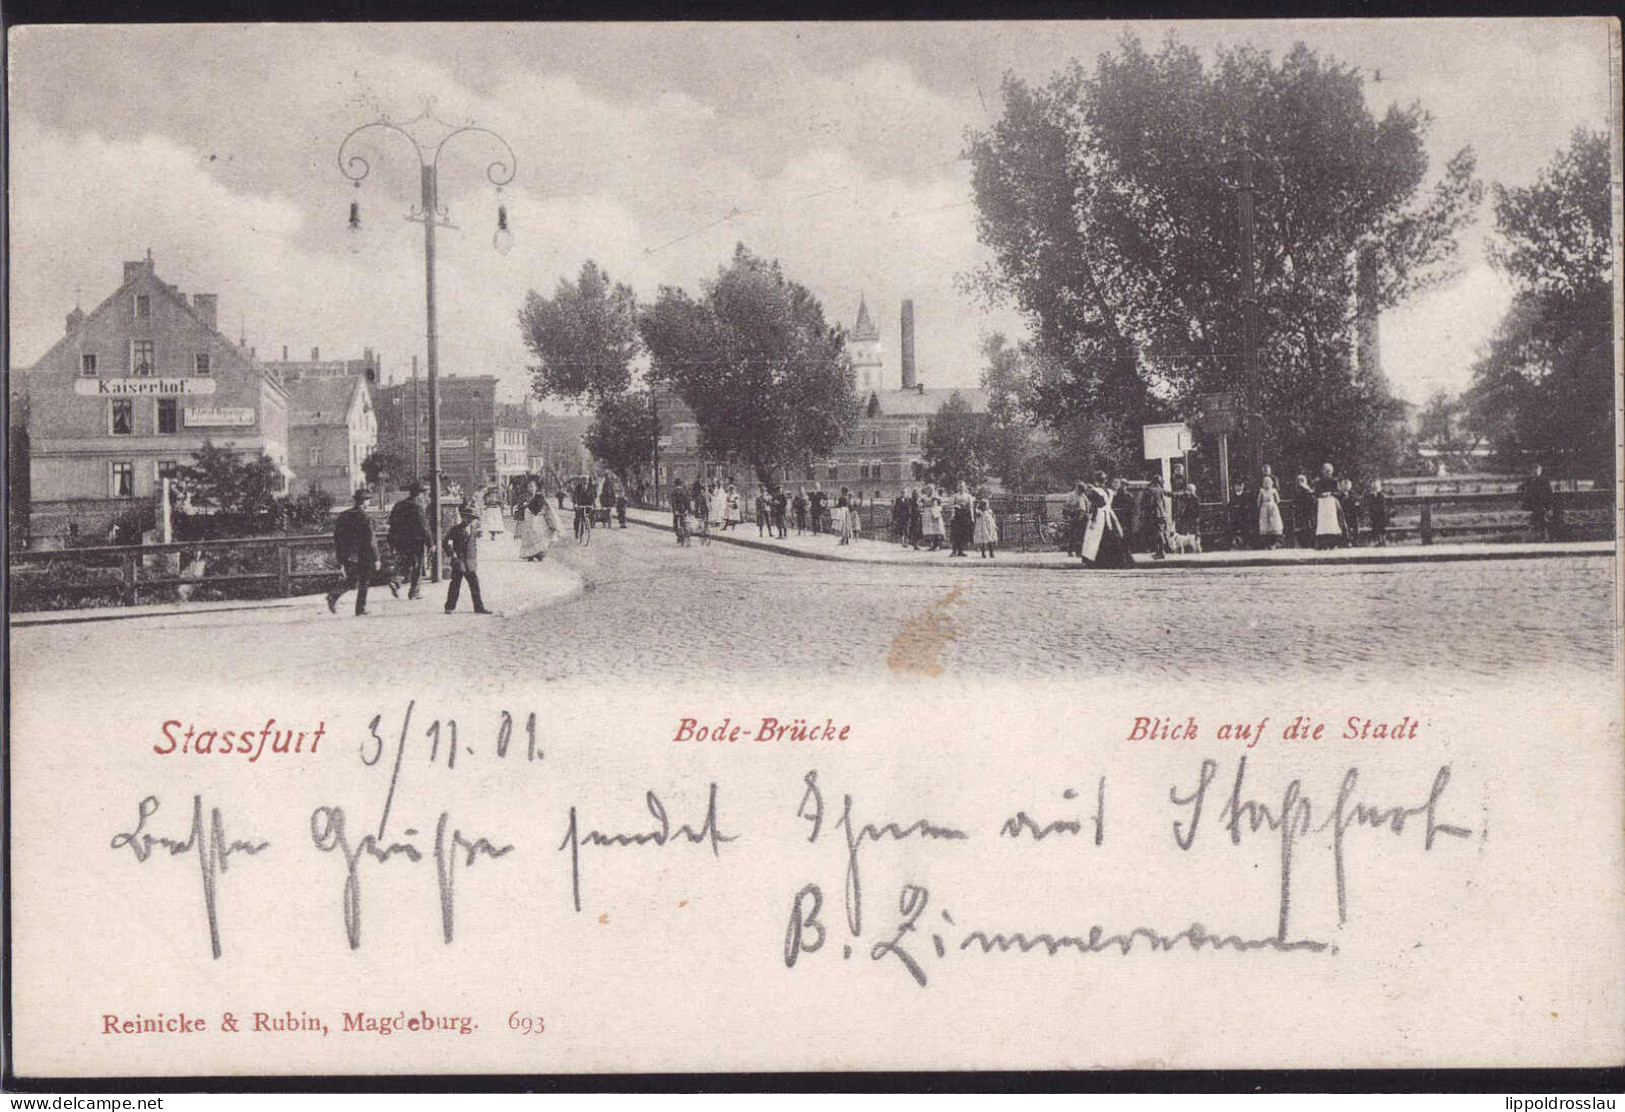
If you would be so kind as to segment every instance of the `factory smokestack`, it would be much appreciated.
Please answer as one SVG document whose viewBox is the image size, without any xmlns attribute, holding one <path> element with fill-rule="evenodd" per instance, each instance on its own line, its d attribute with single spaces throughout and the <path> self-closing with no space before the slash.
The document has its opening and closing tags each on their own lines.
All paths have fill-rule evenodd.
<svg viewBox="0 0 1625 1112">
<path fill-rule="evenodd" d="M 911 299 L 906 299 L 902 302 L 901 313 L 901 338 L 900 349 L 902 389 L 915 389 L 917 382 L 915 358 L 914 305 Z"/>
</svg>

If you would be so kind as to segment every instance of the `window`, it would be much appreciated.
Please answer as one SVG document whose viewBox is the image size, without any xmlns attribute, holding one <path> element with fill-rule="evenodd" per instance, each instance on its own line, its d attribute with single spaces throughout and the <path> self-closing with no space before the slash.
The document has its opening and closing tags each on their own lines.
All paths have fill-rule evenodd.
<svg viewBox="0 0 1625 1112">
<path fill-rule="evenodd" d="M 194 357 L 194 369 L 196 375 L 203 376 L 208 376 L 211 372 L 210 354 L 206 352 L 201 353 L 196 353 Z"/>
<path fill-rule="evenodd" d="M 837 464 L 831 463 L 827 469 L 827 479 L 833 482 L 839 478 L 839 470 Z"/>
<path fill-rule="evenodd" d="M 134 470 L 133 463 L 126 461 L 110 463 L 110 496 L 116 498 L 134 497 Z"/>
<path fill-rule="evenodd" d="M 156 431 L 161 434 L 172 434 L 178 432 L 178 403 L 176 399 L 170 398 L 155 399 L 155 423 Z"/>
<path fill-rule="evenodd" d="M 917 427 L 911 427 L 909 431 L 909 445 L 917 445 L 919 441 L 919 431 Z"/>
<path fill-rule="evenodd" d="M 133 435 L 133 401 L 126 399 L 119 399 L 110 402 L 109 419 L 109 430 L 112 435 Z"/>
<path fill-rule="evenodd" d="M 922 480 L 925 476 L 925 468 L 922 461 L 918 460 L 914 460 L 911 464 L 913 478 L 917 481 Z"/>
<path fill-rule="evenodd" d="M 308 451 L 308 465 L 312 467 L 320 466 L 321 456 L 321 451 L 320 447 L 311 447 Z"/>
<path fill-rule="evenodd" d="M 150 296 L 145 294 L 137 294 L 134 298 L 133 311 L 135 319 L 141 320 L 150 319 L 151 315 L 151 305 Z"/>
<path fill-rule="evenodd" d="M 97 361 L 97 355 L 92 353 L 86 353 L 81 355 L 81 374 L 88 375 L 96 375 L 98 370 Z"/>
<path fill-rule="evenodd" d="M 133 340 L 131 351 L 131 366 L 133 374 L 140 376 L 150 376 L 154 374 L 155 364 L 154 343 L 149 340 Z"/>
<path fill-rule="evenodd" d="M 178 478 L 181 464 L 174 459 L 161 459 L 154 461 L 154 473 L 155 483 L 161 483 L 165 478 L 173 480 Z"/>
</svg>

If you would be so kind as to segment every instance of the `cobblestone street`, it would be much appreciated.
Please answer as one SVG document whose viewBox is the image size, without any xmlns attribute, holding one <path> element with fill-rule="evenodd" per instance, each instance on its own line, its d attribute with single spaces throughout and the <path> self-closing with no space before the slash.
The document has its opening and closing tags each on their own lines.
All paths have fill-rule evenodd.
<svg viewBox="0 0 1625 1112">
<path fill-rule="evenodd" d="M 541 566 L 519 564 L 500 543 L 504 577 L 581 575 L 586 590 L 561 602 L 515 611 L 513 599 L 494 595 L 490 604 L 509 612 L 492 619 L 438 614 L 439 587 L 423 603 L 391 603 L 386 593 L 365 622 L 328 614 L 319 596 L 281 609 L 27 627 L 12 631 L 16 688 L 98 672 L 137 648 L 144 668 L 188 677 L 201 684 L 325 675 L 361 684 L 431 674 L 448 681 L 637 677 L 820 677 L 874 675 L 892 670 L 927 674 L 1096 677 L 1131 673 L 1147 678 L 1207 680 L 1336 674 L 1342 680 L 1393 678 L 1423 670 L 1492 677 L 1535 664 L 1604 674 L 1612 665 L 1612 570 L 1609 558 L 1570 558 L 1360 567 L 1249 568 L 1112 572 L 889 566 L 810 561 L 720 544 L 678 550 L 668 534 L 636 528 L 598 532 L 588 548 L 563 543 Z"/>
</svg>

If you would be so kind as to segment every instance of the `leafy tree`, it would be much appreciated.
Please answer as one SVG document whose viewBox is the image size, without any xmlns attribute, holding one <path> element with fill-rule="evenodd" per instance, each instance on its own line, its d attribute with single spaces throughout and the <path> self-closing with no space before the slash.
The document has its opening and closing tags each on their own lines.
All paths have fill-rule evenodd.
<svg viewBox="0 0 1625 1112">
<path fill-rule="evenodd" d="M 287 506 L 287 521 L 289 525 L 298 528 L 306 528 L 326 524 L 331 515 L 335 501 L 333 495 L 322 487 L 318 486 L 288 501 Z"/>
<path fill-rule="evenodd" d="M 279 509 L 283 483 L 281 471 L 273 460 L 262 452 L 251 458 L 206 441 L 194 455 L 193 463 L 178 469 L 176 490 L 193 509 L 213 510 L 221 513 L 251 515 L 268 514 Z"/>
<path fill-rule="evenodd" d="M 984 447 L 988 470 L 998 477 L 1006 491 L 1022 493 L 1043 488 L 1050 482 L 1049 438 L 1041 435 L 1032 416 L 1033 376 L 1027 368 L 1028 353 L 1010 344 L 1004 335 L 995 333 L 983 338 L 982 349 L 986 362 L 981 381 L 989 396 L 987 429 Z"/>
<path fill-rule="evenodd" d="M 1614 475 L 1614 287 L 1612 273 L 1608 139 L 1603 133 L 1580 130 L 1531 186 L 1513 189 L 1495 187 L 1496 238 L 1490 244 L 1490 259 L 1515 285 L 1514 301 L 1473 372 L 1473 381 L 1465 397 L 1469 425 L 1489 437 L 1507 463 L 1532 455 L 1561 474 L 1592 477 L 1612 483 Z"/>
<path fill-rule="evenodd" d="M 628 393 L 617 397 L 605 399 L 598 404 L 594 420 L 584 435 L 584 443 L 596 458 L 603 462 L 624 485 L 630 485 L 632 476 L 640 470 L 652 464 L 659 431 L 658 418 L 645 394 Z"/>
<path fill-rule="evenodd" d="M 695 414 L 703 451 L 713 459 L 733 458 L 749 464 L 764 483 L 782 467 L 829 453 L 853 426 L 859 413 L 843 331 L 826 323 L 820 304 L 804 286 L 786 279 L 778 262 L 761 259 L 739 244 L 730 263 L 705 285 L 698 300 L 676 287 L 662 287 L 657 301 L 640 315 L 641 334 L 651 356 L 650 380 L 668 383 Z"/>
<path fill-rule="evenodd" d="M 401 479 L 412 478 L 409 467 L 401 457 L 387 450 L 375 448 L 362 461 L 361 468 L 369 485 L 381 488 L 385 479 Z"/>
<path fill-rule="evenodd" d="M 542 399 L 551 397 L 592 406 L 607 398 L 619 398 L 631 385 L 631 364 L 640 351 L 636 296 L 628 285 L 611 283 L 609 275 L 590 260 L 583 265 L 576 283 L 561 277 L 551 300 L 530 291 L 518 317 L 525 344 L 539 362 L 531 368 L 533 395 Z"/>
<path fill-rule="evenodd" d="M 977 414 L 957 390 L 943 403 L 929 424 L 922 450 L 928 476 L 934 483 L 951 487 L 962 481 L 974 489 L 988 476 L 991 441 L 989 420 L 986 414 Z"/>
<path fill-rule="evenodd" d="M 1034 384 L 1036 414 L 1056 430 L 1083 416 L 1117 427 L 1098 446 L 1116 445 L 1116 465 L 1133 463 L 1124 432 L 1174 411 L 1188 411 L 1194 395 L 1242 386 L 1243 243 L 1236 196 L 1245 169 L 1252 167 L 1260 390 L 1266 457 L 1297 462 L 1334 458 L 1344 466 L 1381 466 L 1398 413 L 1384 383 L 1353 363 L 1354 258 L 1363 247 L 1375 256 L 1375 307 L 1390 308 L 1453 273 L 1459 231 L 1471 220 L 1481 193 L 1470 148 L 1451 157 L 1430 189 L 1423 141 L 1429 119 L 1419 106 L 1390 108 L 1379 120 L 1366 107 L 1360 72 L 1299 45 L 1279 60 L 1250 46 L 1221 50 L 1211 64 L 1173 38 L 1155 55 L 1130 36 L 1090 72 L 1077 62 L 1040 88 L 1006 77 L 1004 117 L 969 140 L 979 235 L 994 261 L 969 279 L 987 295 L 1013 302 L 1029 319 L 1035 348 L 1056 370 Z"/>
</svg>

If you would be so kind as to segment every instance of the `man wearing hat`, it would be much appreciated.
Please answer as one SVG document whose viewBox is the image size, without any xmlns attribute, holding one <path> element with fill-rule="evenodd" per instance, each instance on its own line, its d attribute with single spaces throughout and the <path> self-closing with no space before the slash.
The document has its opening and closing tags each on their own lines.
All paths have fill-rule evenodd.
<svg viewBox="0 0 1625 1112">
<path fill-rule="evenodd" d="M 448 615 L 456 611 L 462 583 L 466 578 L 475 614 L 490 614 L 483 604 L 477 572 L 477 560 L 479 529 L 477 508 L 465 502 L 460 509 L 460 520 L 449 532 L 445 540 L 446 553 L 450 559 L 450 582 L 444 609 Z"/>
<path fill-rule="evenodd" d="M 390 513 L 388 538 L 393 558 L 393 581 L 397 586 L 402 579 L 409 579 L 409 599 L 420 599 L 420 583 L 426 549 L 431 540 L 421 500 L 426 487 L 414 480 L 407 488 L 407 495 L 395 504 Z"/>
<path fill-rule="evenodd" d="M 345 585 L 327 595 L 328 610 L 336 613 L 338 600 L 352 588 L 356 591 L 355 616 L 365 615 L 369 584 L 378 566 L 378 551 L 372 525 L 365 511 L 368 494 L 366 487 L 354 491 L 352 507 L 337 516 L 334 532 L 335 555 L 346 575 Z"/>
</svg>

